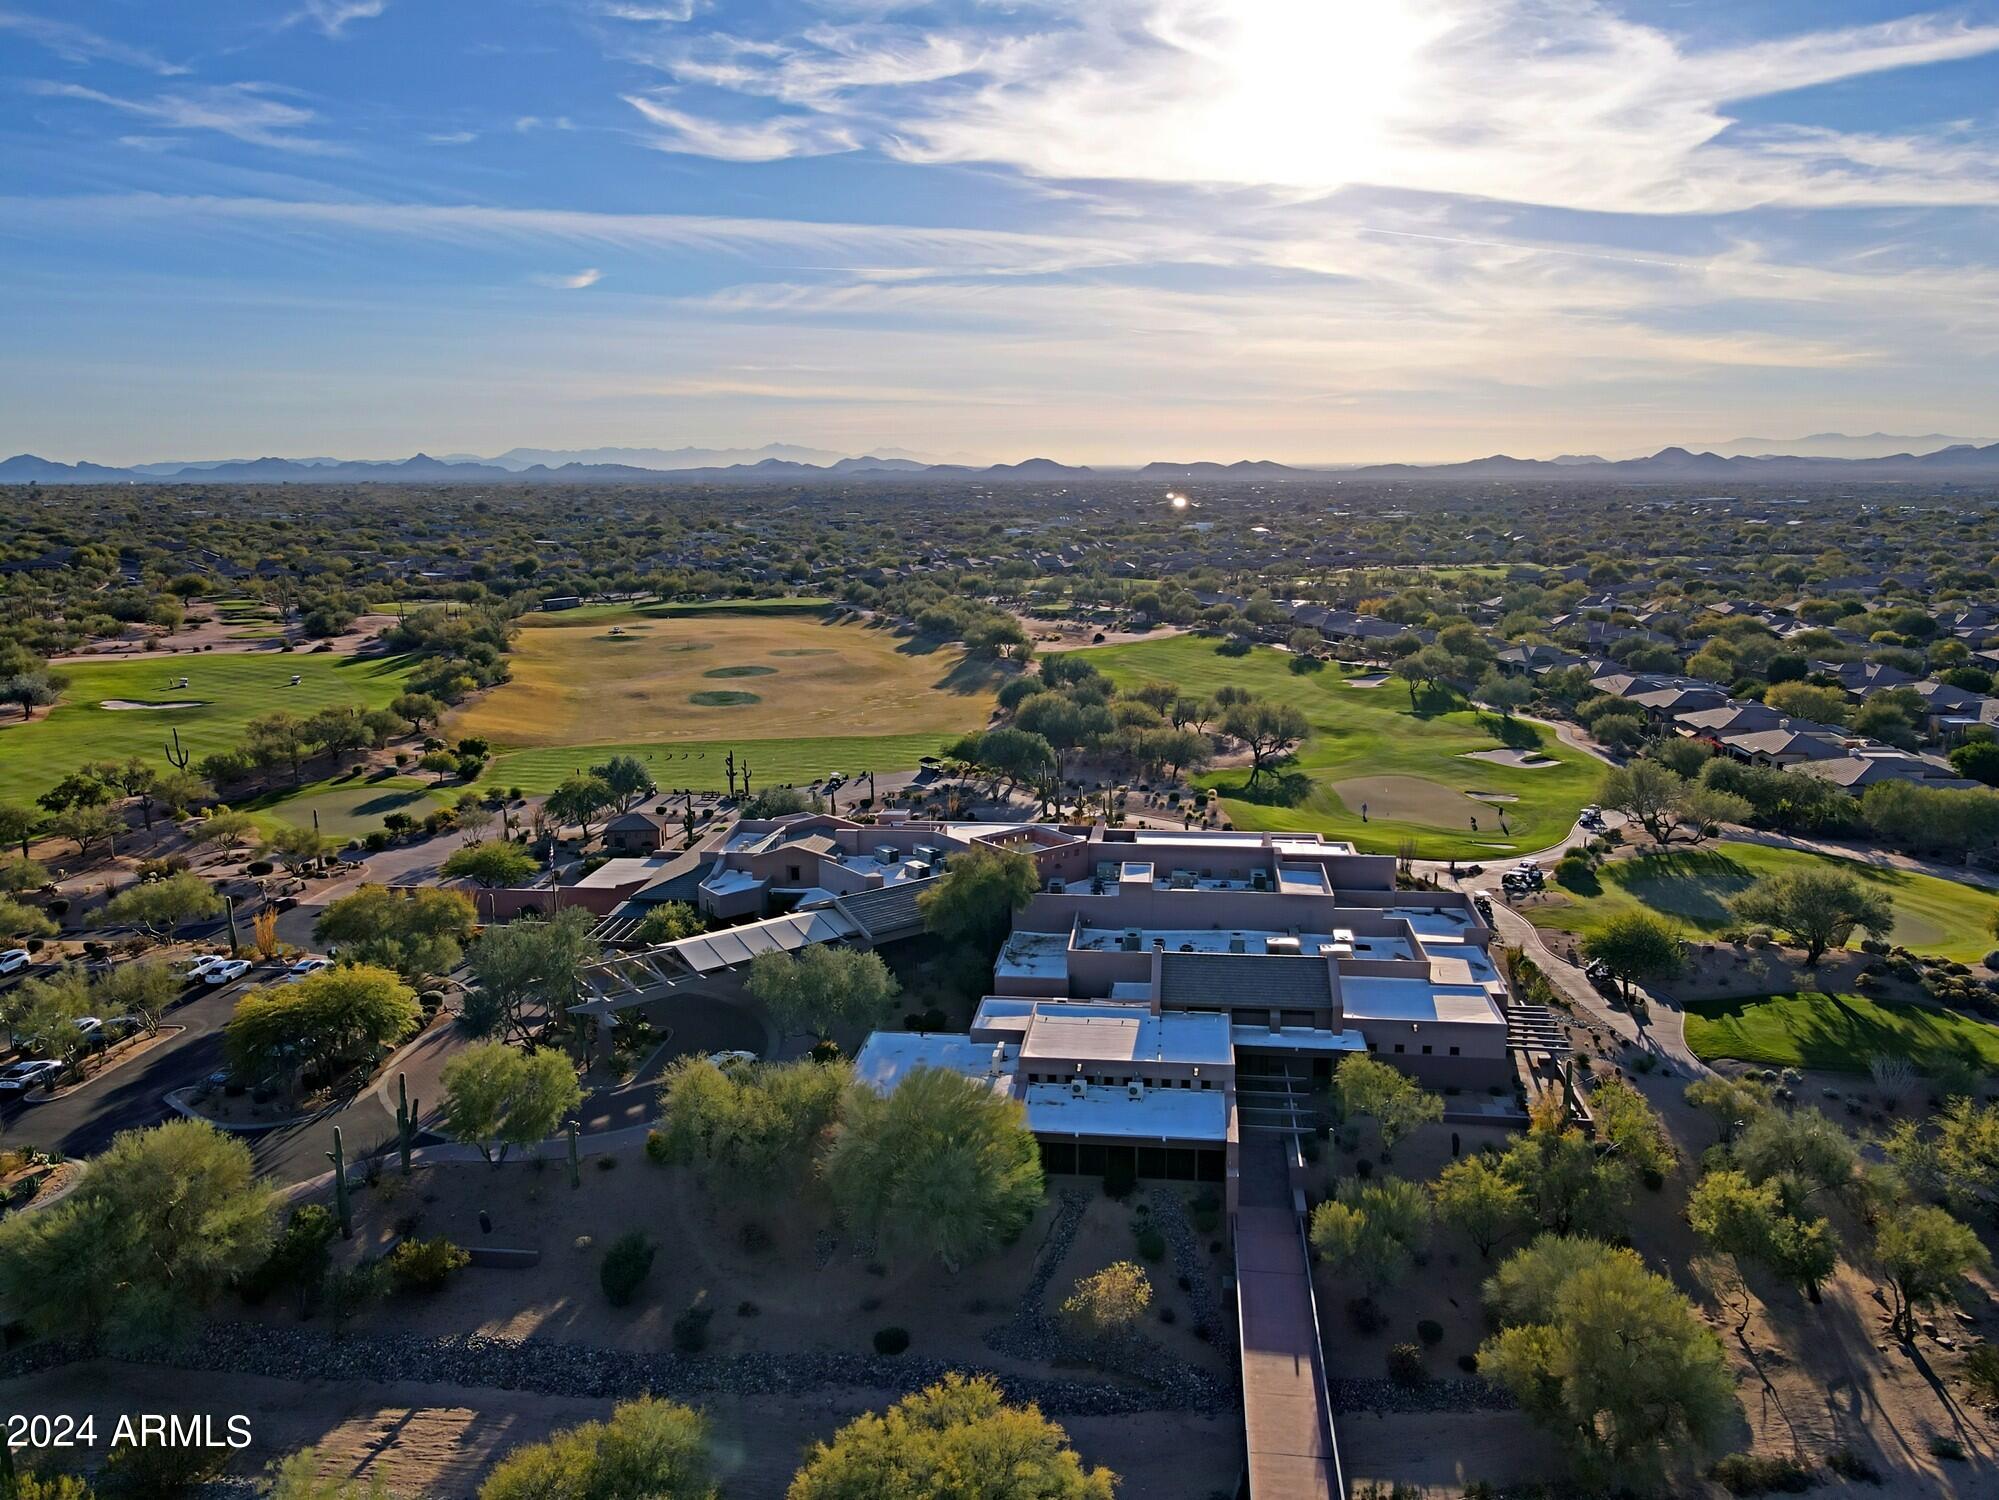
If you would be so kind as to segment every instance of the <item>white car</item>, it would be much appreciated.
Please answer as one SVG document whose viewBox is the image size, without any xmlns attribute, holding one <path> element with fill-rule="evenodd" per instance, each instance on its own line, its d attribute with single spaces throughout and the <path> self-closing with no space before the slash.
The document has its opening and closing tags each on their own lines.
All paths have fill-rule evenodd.
<svg viewBox="0 0 1999 1500">
<path fill-rule="evenodd" d="M 26 1093 L 37 1087 L 53 1086 L 54 1080 L 61 1074 L 61 1064 L 51 1060 L 32 1060 L 14 1063 L 0 1070 L 0 1091 Z"/>
<path fill-rule="evenodd" d="M 32 957 L 26 949 L 15 948 L 0 952 L 0 974 L 12 973 L 29 967 L 32 962 Z"/>
<path fill-rule="evenodd" d="M 176 967 L 183 978 L 190 981 L 205 977 L 207 971 L 214 966 L 227 960 L 227 955 L 219 954 L 203 954 L 180 962 Z"/>
<path fill-rule="evenodd" d="M 233 958 L 224 958 L 202 970 L 199 977 L 209 986 L 218 986 L 231 982 L 249 972 L 252 966 L 249 960 Z"/>
<path fill-rule="evenodd" d="M 297 960 L 288 967 L 285 973 L 283 982 L 288 984 L 298 982 L 314 974 L 333 967 L 335 962 L 329 957 L 307 956 Z"/>
<path fill-rule="evenodd" d="M 755 1064 L 758 1060 L 757 1055 L 752 1051 L 736 1049 L 715 1052 L 706 1059 L 717 1068 L 726 1069 L 734 1066 Z"/>
</svg>

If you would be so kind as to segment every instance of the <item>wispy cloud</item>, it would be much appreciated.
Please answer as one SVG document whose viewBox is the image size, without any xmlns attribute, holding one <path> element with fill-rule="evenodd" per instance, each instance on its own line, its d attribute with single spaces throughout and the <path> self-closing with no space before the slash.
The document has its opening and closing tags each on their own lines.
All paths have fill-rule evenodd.
<svg viewBox="0 0 1999 1500">
<path fill-rule="evenodd" d="M 100 60 L 142 69 L 166 76 L 184 75 L 189 69 L 164 60 L 149 51 L 105 37 L 72 23 L 0 8 L 0 31 L 25 36 L 66 61 L 83 63 Z"/>
<path fill-rule="evenodd" d="M 746 124 L 733 124 L 689 114 L 656 97 L 626 95 L 624 100 L 641 114 L 653 128 L 646 141 L 656 149 L 700 155 L 728 161 L 763 162 L 803 155 L 822 155 L 855 149 L 858 143 L 849 130 L 811 118 L 773 117 Z"/>
<path fill-rule="evenodd" d="M 537 275 L 531 278 L 538 285 L 557 290 L 581 290 L 596 285 L 604 276 L 599 268 L 587 268 L 578 272 L 566 274 L 554 273 Z"/>
<path fill-rule="evenodd" d="M 330 38 L 340 38 L 351 23 L 380 16 L 387 7 L 387 0 L 304 0 L 302 6 L 286 18 L 285 25 L 310 23 Z"/>
<path fill-rule="evenodd" d="M 470 144 L 478 139 L 478 132 L 462 129 L 453 131 L 428 133 L 423 137 L 428 143 L 449 146 Z"/>
<path fill-rule="evenodd" d="M 665 3 L 633 3 L 629 0 L 600 0 L 590 8 L 593 14 L 611 19 L 639 23 L 683 23 L 691 19 L 699 7 L 695 0 L 669 0 Z"/>
<path fill-rule="evenodd" d="M 318 119 L 314 112 L 276 96 L 280 92 L 268 84 L 246 83 L 211 86 L 166 92 L 145 99 L 127 98 L 75 84 L 39 81 L 29 84 L 30 90 L 46 97 L 70 99 L 97 104 L 142 119 L 170 130 L 216 132 L 253 145 L 295 153 L 326 154 L 337 150 L 331 143 L 295 132 Z"/>
<path fill-rule="evenodd" d="M 989 19 L 919 28 L 882 22 L 876 13 L 761 35 L 673 35 L 624 47 L 680 84 L 726 90 L 808 111 L 824 128 L 913 162 L 996 162 L 1045 179 L 1248 186 L 1311 194 L 1370 185 L 1606 212 L 1719 213 L 1755 207 L 1999 202 L 1999 146 L 1914 130 L 1889 136 L 1744 124 L 1730 108 L 1744 101 L 1999 51 L 1999 27 L 1928 15 L 1734 45 L 1704 46 L 1594 0 L 1383 0 L 1344 6 L 1320 0 L 1099 0 L 1006 11 L 1007 28 Z M 743 126 L 707 133 L 683 112 L 673 123 L 681 148 L 727 154 Z M 806 150 L 814 136 L 794 123 L 783 138 Z"/>
<path fill-rule="evenodd" d="M 517 133 L 526 134 L 544 130 L 568 132 L 577 128 L 572 120 L 567 116 L 545 117 L 534 115 L 521 115 L 514 120 L 514 128 Z"/>
</svg>

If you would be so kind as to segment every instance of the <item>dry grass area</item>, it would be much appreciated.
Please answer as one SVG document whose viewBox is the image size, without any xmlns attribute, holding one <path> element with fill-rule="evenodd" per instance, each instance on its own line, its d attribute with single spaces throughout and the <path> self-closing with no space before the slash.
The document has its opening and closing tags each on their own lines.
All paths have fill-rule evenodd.
<svg viewBox="0 0 1999 1500">
<path fill-rule="evenodd" d="M 1628 1072 L 1668 1123 L 1683 1160 L 1659 1192 L 1636 1191 L 1626 1221 L 1629 1240 L 1653 1269 L 1672 1278 L 1698 1304 L 1722 1340 L 1736 1372 L 1741 1416 L 1725 1447 L 1799 1457 L 1820 1466 L 1821 1492 L 1898 1497 L 1965 1497 L 1999 1495 L 1999 1419 L 1977 1408 L 1959 1374 L 1964 1349 L 1981 1340 L 1999 1339 L 1999 1287 L 1985 1277 L 1969 1286 L 1959 1307 L 1925 1320 L 1935 1328 L 1909 1349 L 1888 1336 L 1888 1307 L 1864 1261 L 1869 1232 L 1842 1208 L 1832 1211 L 1849 1256 L 1816 1303 L 1753 1269 L 1744 1283 L 1731 1262 L 1710 1260 L 1684 1218 L 1685 1201 L 1715 1130 L 1681 1099 L 1684 1078 Z M 1526 1419 L 1512 1414 L 1417 1416 L 1352 1412 L 1340 1416 L 1340 1434 L 1350 1480 L 1402 1481 L 1428 1495 L 1457 1497 L 1474 1478 L 1505 1484 L 1560 1472 L 1558 1452 Z M 1382 1299 L 1391 1322 L 1378 1336 L 1355 1333 L 1346 1311 L 1347 1293 L 1322 1268 L 1317 1283 L 1328 1367 L 1335 1376 L 1381 1377 L 1388 1344 L 1414 1340 L 1417 1320 L 1435 1319 L 1445 1336 L 1425 1357 L 1432 1376 L 1457 1376 L 1456 1359 L 1488 1334 L 1479 1287 L 1492 1268 L 1467 1241 L 1440 1226 L 1425 1267 Z M 1427 1180 L 1449 1160 L 1452 1126 L 1425 1126 L 1397 1147 L 1392 1164 L 1374 1169 Z M 1838 1078 L 1838 1097 L 1824 1097 L 1817 1076 L 1807 1075 L 1798 1095 L 1858 1132 L 1895 1113 L 1856 1095 L 1854 1078 Z M 1826 1455 L 1844 1448 L 1878 1469 L 1884 1483 L 1847 1485 L 1822 1468 Z M 1700 1478 L 1690 1455 L 1676 1478 L 1680 1494 L 1723 1493 Z M 1616 1050 L 1603 1035 L 1577 1030 L 1600 1072 Z M 1506 1134 L 1457 1128 L 1465 1151 Z M 1942 1459 L 1932 1451 L 1932 1439 L 1960 1443 L 1965 1459 Z M 1333 1150 L 1330 1161 L 1351 1173 L 1354 1157 Z M 1902 1112 L 1927 1110 L 1927 1102 L 1911 1097 Z M 1494 1263 L 1520 1243 L 1515 1239 L 1495 1250 Z"/>
<path fill-rule="evenodd" d="M 312 1445 L 325 1475 L 381 1480 L 393 1494 L 457 1500 L 473 1495 L 487 1470 L 516 1445 L 544 1440 L 552 1431 L 606 1415 L 613 1403 L 488 1388 L 327 1380 L 292 1381 L 96 1361 L 0 1385 L 0 1408 L 96 1414 L 103 1432 L 124 1412 L 212 1413 L 220 1426 L 233 1413 L 249 1416 L 255 1441 L 230 1467 L 240 1477 L 254 1476 L 275 1458 Z M 1241 1461 L 1239 1419 L 1165 1413 L 1065 1421 L 1071 1440 L 1088 1461 L 1117 1467 L 1123 1496 L 1200 1496 L 1231 1489 Z M 840 1388 L 795 1398 L 711 1398 L 700 1404 L 711 1421 L 718 1470 L 731 1500 L 779 1500 L 806 1448 L 865 1410 L 879 1410 L 897 1399 L 898 1392 Z"/>
<path fill-rule="evenodd" d="M 512 678 L 451 719 L 452 736 L 479 736 L 507 749 L 618 742 L 657 742 L 961 732 L 985 726 L 992 705 L 993 673 L 983 664 L 968 663 L 959 648 L 940 648 L 855 619 L 837 622 L 816 611 L 735 609 L 725 611 L 656 613 L 639 608 L 611 613 L 532 615 L 525 619 L 510 661 Z"/>
</svg>

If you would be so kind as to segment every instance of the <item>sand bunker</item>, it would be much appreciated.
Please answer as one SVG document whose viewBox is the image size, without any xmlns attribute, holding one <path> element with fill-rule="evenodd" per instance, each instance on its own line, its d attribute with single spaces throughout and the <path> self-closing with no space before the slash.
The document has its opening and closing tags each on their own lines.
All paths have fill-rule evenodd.
<svg viewBox="0 0 1999 1500">
<path fill-rule="evenodd" d="M 1478 800 L 1492 803 L 1507 804 L 1518 802 L 1519 798 L 1514 794 L 1480 790 L 1466 789 L 1463 795 Z"/>
<path fill-rule="evenodd" d="M 118 699 L 101 700 L 99 706 L 104 709 L 115 711 L 192 709 L 207 706 L 204 700 L 144 701 Z"/>
<path fill-rule="evenodd" d="M 1498 765 L 1521 769 L 1542 769 L 1557 766 L 1561 762 L 1537 752 L 1508 748 L 1495 748 L 1464 753 L 1463 757 Z"/>
<path fill-rule="evenodd" d="M 1377 688 L 1383 686 L 1389 679 L 1385 673 L 1367 676 L 1350 678 L 1345 681 L 1347 686 L 1357 688 Z"/>
</svg>

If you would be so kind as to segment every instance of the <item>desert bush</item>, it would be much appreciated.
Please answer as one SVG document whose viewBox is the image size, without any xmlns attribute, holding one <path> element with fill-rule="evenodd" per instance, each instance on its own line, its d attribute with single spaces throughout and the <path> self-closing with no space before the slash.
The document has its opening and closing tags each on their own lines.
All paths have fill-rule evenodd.
<svg viewBox="0 0 1999 1500">
<path fill-rule="evenodd" d="M 622 1307 L 630 1304 L 649 1274 L 656 1255 L 656 1247 L 646 1235 L 637 1230 L 620 1236 L 607 1250 L 600 1272 L 600 1284 L 611 1305 Z"/>
<path fill-rule="evenodd" d="M 896 1326 L 890 1326 L 879 1329 L 874 1333 L 872 1341 L 876 1353 L 885 1356 L 894 1356 L 905 1352 L 910 1344 L 910 1336 L 907 1330 Z"/>
<path fill-rule="evenodd" d="M 1767 1455 L 1744 1452 L 1729 1455 L 1716 1462 L 1710 1469 L 1710 1476 L 1732 1495 L 1758 1495 L 1775 1492 L 1796 1493 L 1809 1489 L 1815 1482 L 1814 1471 L 1789 1455 Z"/>
<path fill-rule="evenodd" d="M 1422 1385 L 1427 1378 L 1420 1347 L 1411 1343 L 1398 1343 L 1390 1346 L 1386 1352 L 1386 1365 L 1388 1377 L 1397 1384 L 1407 1386 Z"/>
<path fill-rule="evenodd" d="M 453 1273 L 470 1263 L 469 1253 L 448 1238 L 440 1236 L 429 1240 L 408 1240 L 398 1245 L 385 1260 L 395 1289 L 405 1293 L 430 1293 L 440 1289 Z"/>
<path fill-rule="evenodd" d="M 714 1312 L 707 1300 L 707 1293 L 703 1291 L 697 1293 L 694 1299 L 675 1319 L 671 1329 L 673 1346 L 679 1352 L 685 1354 L 699 1353 L 706 1348 L 709 1337 L 709 1326 Z"/>
</svg>

